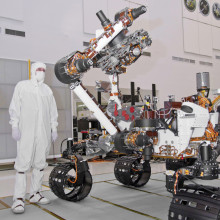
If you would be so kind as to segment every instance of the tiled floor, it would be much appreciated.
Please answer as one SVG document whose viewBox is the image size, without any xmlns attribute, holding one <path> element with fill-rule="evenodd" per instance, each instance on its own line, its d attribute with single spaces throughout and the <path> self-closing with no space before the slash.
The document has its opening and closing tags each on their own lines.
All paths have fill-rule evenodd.
<svg viewBox="0 0 220 220">
<path fill-rule="evenodd" d="M 165 175 L 160 172 L 165 170 L 165 165 L 162 163 L 152 163 L 152 175 L 150 181 L 144 187 L 138 188 L 133 188 L 121 185 L 116 179 L 113 172 L 114 164 L 113 162 L 94 163 L 95 162 L 89 164 L 91 172 L 93 176 L 93 186 L 90 195 L 85 199 L 77 203 L 74 203 L 62 200 L 56 197 L 50 190 L 48 186 L 48 177 L 53 167 L 47 167 L 43 184 L 44 195 L 51 199 L 51 203 L 47 205 L 33 205 L 28 203 L 27 201 L 25 213 L 21 215 L 16 215 L 11 212 L 10 207 L 12 204 L 12 196 L 13 192 L 15 171 L 0 171 L 0 219 L 2 220 L 17 219 L 27 220 L 40 219 L 64 219 L 97 220 L 101 219 L 106 220 L 110 219 L 121 220 L 125 220 L 134 219 L 138 220 L 147 219 L 167 219 L 168 211 L 171 198 L 171 194 L 166 191 L 165 186 Z M 28 176 L 28 184 L 30 181 L 30 173 Z"/>
</svg>

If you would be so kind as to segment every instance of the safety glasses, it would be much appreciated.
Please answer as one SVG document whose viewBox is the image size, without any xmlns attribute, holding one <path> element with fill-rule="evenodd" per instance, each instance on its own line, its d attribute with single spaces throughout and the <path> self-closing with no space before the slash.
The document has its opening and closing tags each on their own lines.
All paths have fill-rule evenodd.
<svg viewBox="0 0 220 220">
<path fill-rule="evenodd" d="M 45 72 L 45 69 L 41 67 L 39 68 L 37 68 L 36 71 L 41 71 Z"/>
</svg>

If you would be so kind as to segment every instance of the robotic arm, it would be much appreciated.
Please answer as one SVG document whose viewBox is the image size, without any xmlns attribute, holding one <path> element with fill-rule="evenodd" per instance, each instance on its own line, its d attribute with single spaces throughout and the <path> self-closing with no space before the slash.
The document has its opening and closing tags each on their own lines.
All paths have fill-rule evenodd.
<svg viewBox="0 0 220 220">
<path fill-rule="evenodd" d="M 92 66 L 100 68 L 106 72 L 106 74 L 121 73 L 125 71 L 125 66 L 129 65 L 137 60 L 140 56 L 142 51 L 146 46 L 150 46 L 152 41 L 149 37 L 147 32 L 142 30 L 136 32 L 130 36 L 126 36 L 127 32 L 127 28 L 132 25 L 134 19 L 138 18 L 142 14 L 146 12 L 146 6 L 142 6 L 135 9 L 130 9 L 126 8 L 115 15 L 115 22 L 110 22 L 110 20 L 106 17 L 102 11 L 100 11 L 96 14 L 100 21 L 103 27 L 103 33 L 99 37 L 92 40 L 89 47 L 82 52 L 76 51 L 58 61 L 55 66 L 55 72 L 56 76 L 62 83 L 69 84 L 74 83 L 82 78 L 82 73 L 86 72 Z"/>
</svg>

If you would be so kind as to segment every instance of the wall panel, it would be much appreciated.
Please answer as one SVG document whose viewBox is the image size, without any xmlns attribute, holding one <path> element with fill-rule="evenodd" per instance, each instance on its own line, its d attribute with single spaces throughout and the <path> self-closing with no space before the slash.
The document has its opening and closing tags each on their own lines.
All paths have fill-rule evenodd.
<svg viewBox="0 0 220 220">
<path fill-rule="evenodd" d="M 6 145 L 7 147 L 6 142 L 6 135 L 2 134 L 0 134 L 0 159 L 4 159 L 7 158 L 7 152 L 6 149 L 7 151 Z"/>
<path fill-rule="evenodd" d="M 212 56 L 213 52 L 212 43 L 212 27 L 209 25 L 201 23 L 199 23 L 199 52 L 201 55 Z"/>
<path fill-rule="evenodd" d="M 23 0 L 1 0 L 0 3 L 0 17 L 10 18 L 11 19 L 23 21 L 24 17 L 24 11 L 23 4 Z"/>
<path fill-rule="evenodd" d="M 195 21 L 183 18 L 183 23 L 184 41 L 184 49 L 186 52 L 197 53 L 198 55 L 199 51 L 199 40 L 198 23 Z"/>
<path fill-rule="evenodd" d="M 214 27 L 212 27 L 212 37 L 213 45 L 213 49 L 220 50 L 220 28 Z"/>
</svg>

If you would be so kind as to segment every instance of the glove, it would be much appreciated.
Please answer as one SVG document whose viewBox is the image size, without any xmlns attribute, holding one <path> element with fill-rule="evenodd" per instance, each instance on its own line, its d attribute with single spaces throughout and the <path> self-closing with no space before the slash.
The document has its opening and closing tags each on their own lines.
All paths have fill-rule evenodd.
<svg viewBox="0 0 220 220">
<path fill-rule="evenodd" d="M 19 141 L 21 137 L 21 134 L 19 128 L 15 127 L 13 128 L 12 129 L 12 137 L 15 141 Z"/>
<path fill-rule="evenodd" d="M 57 132 L 55 131 L 56 132 L 52 132 L 52 141 L 55 142 L 58 136 Z"/>
</svg>

